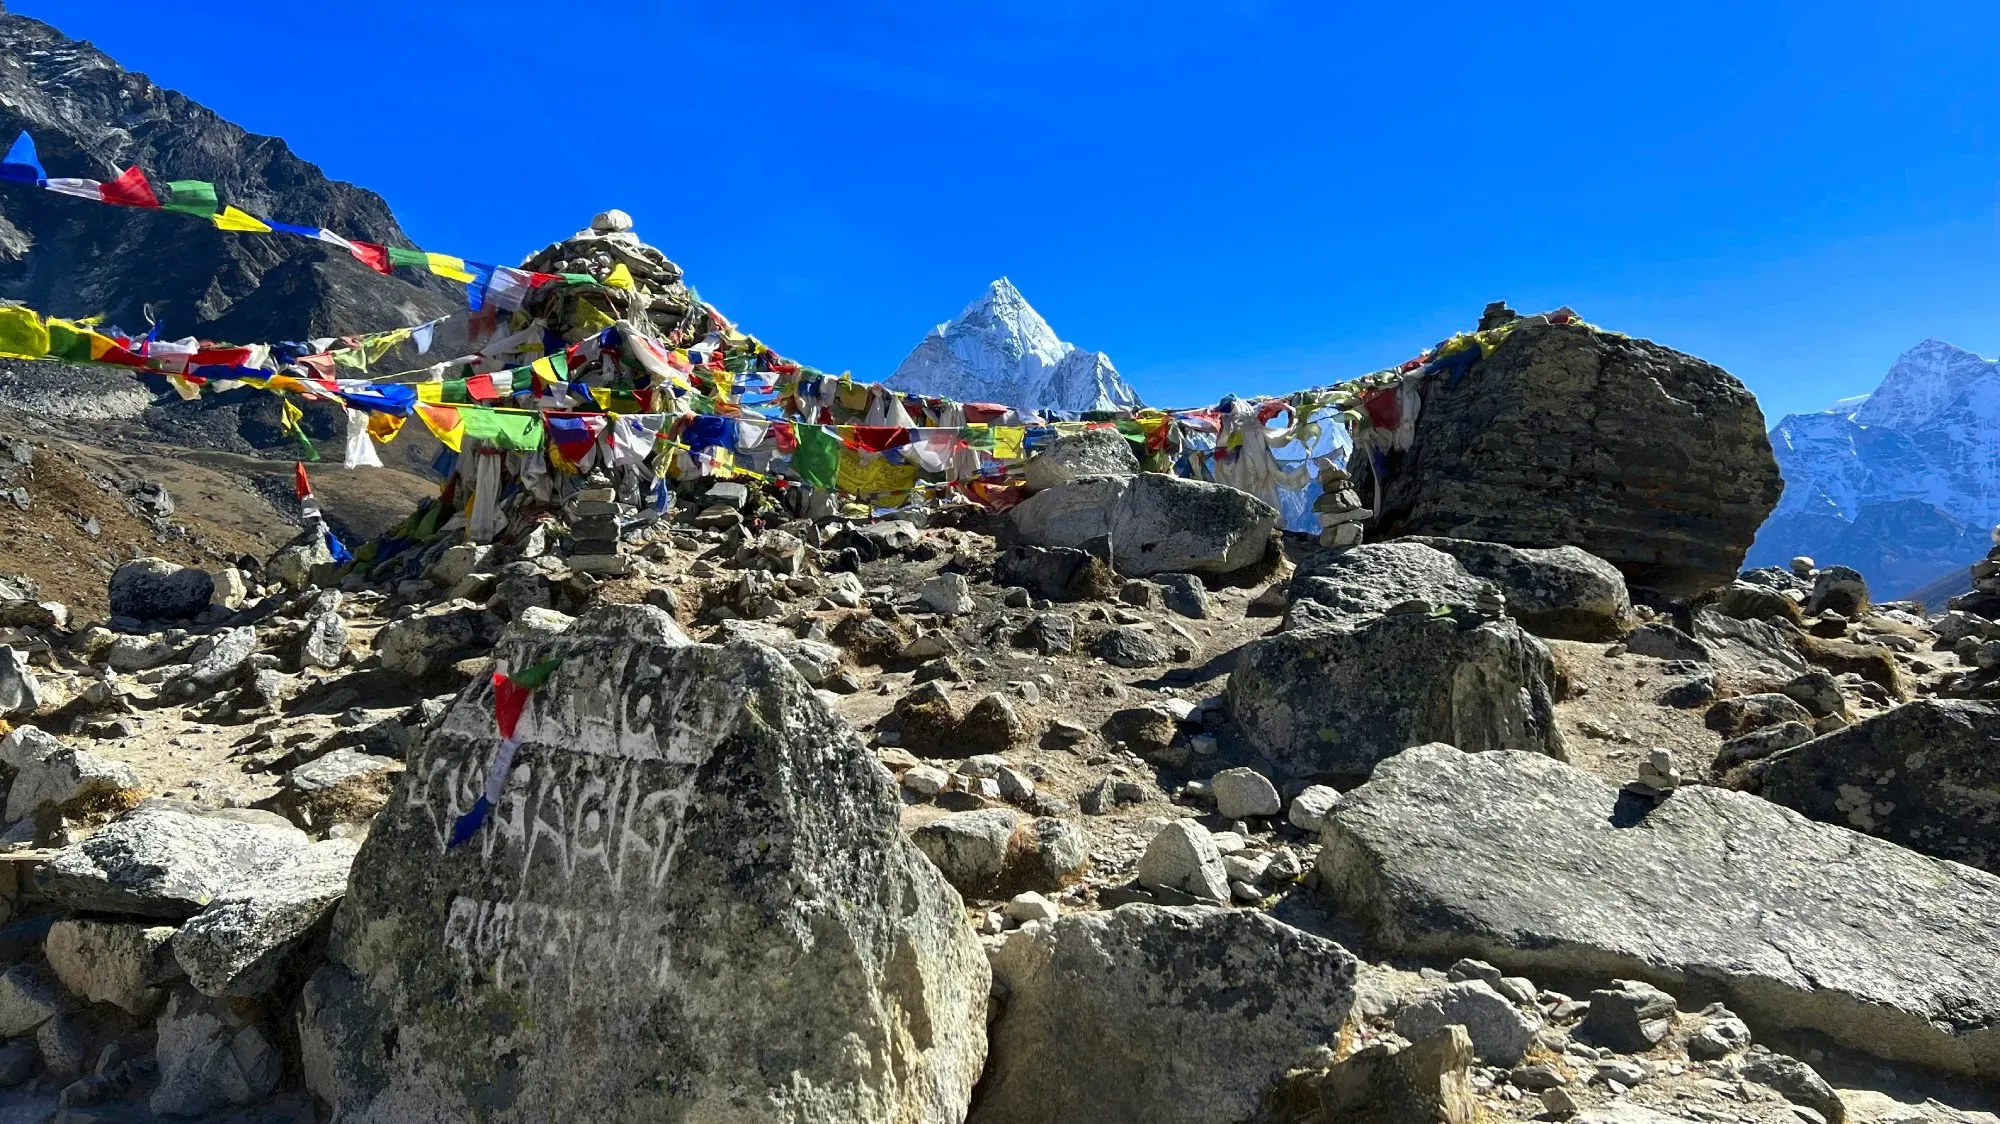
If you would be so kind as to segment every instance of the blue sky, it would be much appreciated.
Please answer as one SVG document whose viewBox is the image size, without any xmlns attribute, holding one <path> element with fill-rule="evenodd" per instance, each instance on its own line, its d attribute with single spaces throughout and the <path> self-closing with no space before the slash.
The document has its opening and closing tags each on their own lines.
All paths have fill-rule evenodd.
<svg viewBox="0 0 2000 1124">
<path fill-rule="evenodd" d="M 1123 3 L 531 2 L 174 3 L 168 19 L 158 0 L 11 0 L 10 10 L 46 20 L 255 131 L 280 135 L 330 174 L 378 190 L 425 249 L 511 261 L 618 205 L 727 313 L 787 355 L 882 378 L 923 334 L 1005 273 L 1070 341 L 1107 352 L 1149 401 L 1178 406 L 1331 381 L 1398 361 L 1473 321 L 1489 298 L 1532 312 L 1567 303 L 1598 325 L 1659 340 L 1728 366 L 1758 393 L 1770 418 L 1869 390 L 1900 351 L 1930 335 L 1991 355 L 2000 345 L 1999 4 L 1941 0 L 1925 3 L 1383 5 L 1265 0 Z"/>
</svg>

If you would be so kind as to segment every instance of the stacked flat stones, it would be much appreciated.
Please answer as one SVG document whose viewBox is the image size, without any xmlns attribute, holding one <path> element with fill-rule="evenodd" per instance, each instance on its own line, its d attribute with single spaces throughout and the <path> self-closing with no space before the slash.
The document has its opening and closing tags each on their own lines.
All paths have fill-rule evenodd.
<svg viewBox="0 0 2000 1124">
<path fill-rule="evenodd" d="M 1363 505 L 1347 471 L 1329 461 L 1320 466 L 1319 477 L 1322 493 L 1313 505 L 1320 528 L 1319 540 L 1322 546 L 1343 549 L 1359 545 L 1363 538 L 1362 522 L 1374 514 Z"/>
<path fill-rule="evenodd" d="M 633 221 L 627 213 L 614 209 L 596 214 L 589 227 L 548 246 L 523 262 L 522 268 L 538 272 L 587 274 L 604 281 L 622 263 L 633 279 L 632 290 L 592 290 L 592 299 L 608 298 L 618 314 L 650 328 L 662 339 L 681 344 L 705 336 L 708 327 L 699 315 L 699 299 L 684 285 L 680 268 L 656 248 L 645 243 L 632 231 Z M 572 315 L 577 293 L 564 286 L 545 286 L 533 292 L 527 310 L 572 340 L 593 331 L 586 316 Z"/>
<path fill-rule="evenodd" d="M 628 572 L 631 562 L 622 554 L 621 537 L 625 522 L 636 515 L 636 509 L 617 501 L 617 489 L 601 476 L 594 476 L 569 501 L 566 508 L 570 529 L 571 553 L 568 562 L 572 569 L 596 575 L 620 575 Z"/>
</svg>

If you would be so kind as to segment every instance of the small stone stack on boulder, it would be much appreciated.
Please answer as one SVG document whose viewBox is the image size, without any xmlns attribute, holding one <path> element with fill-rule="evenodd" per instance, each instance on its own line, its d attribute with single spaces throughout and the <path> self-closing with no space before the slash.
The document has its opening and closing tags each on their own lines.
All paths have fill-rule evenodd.
<svg viewBox="0 0 2000 1124">
<path fill-rule="evenodd" d="M 1364 507 L 1348 473 L 1333 462 L 1328 461 L 1321 465 L 1318 478 L 1323 492 L 1314 502 L 1313 509 L 1320 527 L 1319 542 L 1323 547 L 1341 549 L 1357 546 L 1363 539 L 1363 522 L 1374 514 L 1371 509 Z"/>
<path fill-rule="evenodd" d="M 592 478 L 574 495 L 565 507 L 569 520 L 572 551 L 568 561 L 572 569 L 596 575 L 616 575 L 626 573 L 630 562 L 622 555 L 621 536 L 623 521 L 634 514 L 634 509 L 617 501 L 617 489 L 600 475 Z"/>
</svg>

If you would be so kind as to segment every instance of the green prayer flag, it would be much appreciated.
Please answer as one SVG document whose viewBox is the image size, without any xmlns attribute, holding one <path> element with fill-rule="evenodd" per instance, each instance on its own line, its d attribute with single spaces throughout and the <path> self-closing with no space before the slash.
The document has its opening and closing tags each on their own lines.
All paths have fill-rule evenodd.
<svg viewBox="0 0 2000 1124">
<path fill-rule="evenodd" d="M 792 467 L 802 480 L 816 487 L 828 489 L 834 488 L 843 444 L 838 436 L 823 426 L 799 423 L 795 428 L 798 444 L 792 455 Z"/>
<path fill-rule="evenodd" d="M 205 217 L 212 216 L 220 209 L 214 184 L 203 181 L 169 181 L 159 197 L 161 208 Z"/>
<path fill-rule="evenodd" d="M 92 357 L 91 341 L 86 333 L 59 321 L 51 319 L 47 324 L 49 337 L 48 358 L 88 363 Z"/>
<path fill-rule="evenodd" d="M 387 247 L 388 260 L 392 267 L 405 266 L 428 270 L 430 266 L 428 255 L 421 251 L 396 247 Z"/>
<path fill-rule="evenodd" d="M 460 411 L 465 427 L 465 436 L 478 438 L 504 451 L 532 451 L 540 449 L 543 443 L 542 421 L 539 414 L 509 413 L 488 409 L 468 409 Z"/>
<path fill-rule="evenodd" d="M 532 691 L 543 685 L 562 662 L 563 656 L 552 656 L 508 677 L 517 687 Z"/>
<path fill-rule="evenodd" d="M 468 404 L 472 402 L 467 389 L 467 379 L 442 380 L 440 395 L 440 401 L 445 404 Z"/>
<path fill-rule="evenodd" d="M 511 370 L 511 393 L 518 393 L 530 391 L 533 385 L 533 374 L 530 367 L 522 367 Z"/>
<path fill-rule="evenodd" d="M 565 273 L 558 275 L 564 283 L 572 285 L 601 285 L 600 281 L 591 274 Z"/>
</svg>

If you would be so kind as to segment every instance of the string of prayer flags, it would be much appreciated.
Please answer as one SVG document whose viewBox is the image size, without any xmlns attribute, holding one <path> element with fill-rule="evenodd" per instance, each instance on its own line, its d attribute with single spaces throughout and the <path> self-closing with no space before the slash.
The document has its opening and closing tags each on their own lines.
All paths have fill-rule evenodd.
<svg viewBox="0 0 2000 1124">
<path fill-rule="evenodd" d="M 256 233 L 270 233 L 274 230 L 270 225 L 232 206 L 226 205 L 212 217 L 214 224 L 218 229 L 235 232 Z"/>
<path fill-rule="evenodd" d="M 45 184 L 47 178 L 39 160 L 33 140 L 26 132 L 22 132 L 13 143 L 4 157 L 0 159 L 0 180 L 12 182 L 33 184 L 39 186 Z"/>
<path fill-rule="evenodd" d="M 461 411 L 451 406 L 420 403 L 415 408 L 417 415 L 434 436 L 453 454 L 461 452 L 465 429 Z"/>
<path fill-rule="evenodd" d="M 471 809 L 456 819 L 447 848 L 454 848 L 468 841 L 488 819 L 505 786 L 519 745 L 517 730 L 529 696 L 545 684 L 562 661 L 562 656 L 551 656 L 514 675 L 495 672 L 492 677 L 495 721 L 500 740 L 480 795 Z"/>
</svg>

